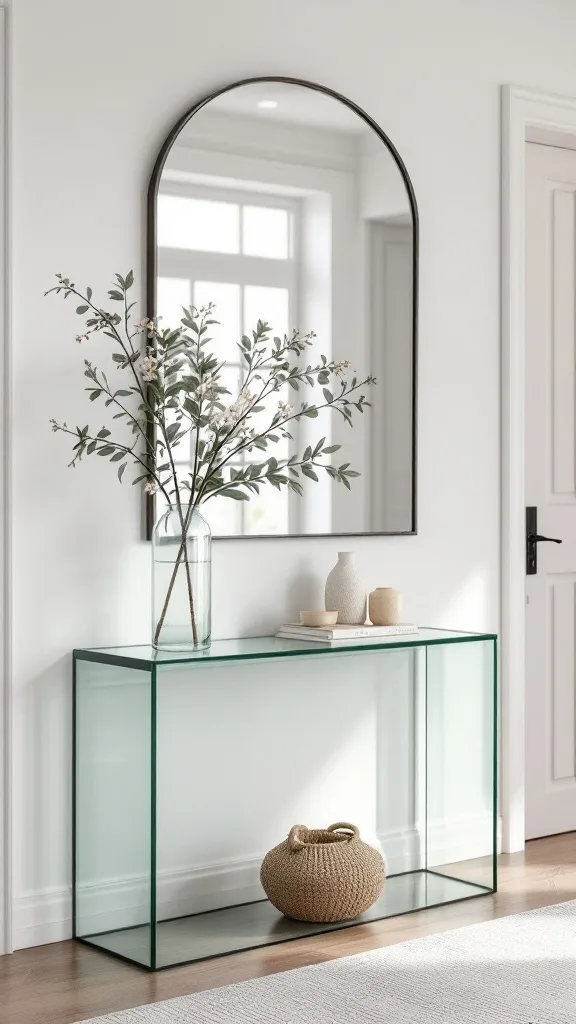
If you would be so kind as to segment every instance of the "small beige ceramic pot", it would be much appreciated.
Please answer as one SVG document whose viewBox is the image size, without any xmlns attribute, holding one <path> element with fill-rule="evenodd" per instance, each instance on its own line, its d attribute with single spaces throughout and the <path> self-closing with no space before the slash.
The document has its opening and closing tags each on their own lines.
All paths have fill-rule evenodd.
<svg viewBox="0 0 576 1024">
<path fill-rule="evenodd" d="M 312 627 L 321 627 L 335 625 L 339 616 L 337 611 L 316 610 L 300 611 L 300 623 L 305 626 Z"/>
<path fill-rule="evenodd" d="M 377 588 L 369 594 L 369 618 L 372 624 L 378 626 L 392 626 L 396 625 L 401 621 L 402 609 L 402 594 L 393 588 Z"/>
</svg>

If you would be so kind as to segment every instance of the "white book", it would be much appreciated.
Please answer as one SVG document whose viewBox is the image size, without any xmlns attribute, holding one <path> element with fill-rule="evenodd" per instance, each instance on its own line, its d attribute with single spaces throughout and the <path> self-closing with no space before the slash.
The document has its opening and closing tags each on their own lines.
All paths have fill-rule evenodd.
<svg viewBox="0 0 576 1024">
<path fill-rule="evenodd" d="M 308 627 L 297 624 L 288 623 L 283 625 L 276 636 L 280 637 L 303 640 L 310 640 L 329 643 L 345 640 L 358 639 L 374 639 L 391 636 L 416 634 L 419 630 L 415 624 L 400 624 L 392 626 L 375 626 L 371 625 L 357 626 L 345 624 L 321 627 Z"/>
</svg>

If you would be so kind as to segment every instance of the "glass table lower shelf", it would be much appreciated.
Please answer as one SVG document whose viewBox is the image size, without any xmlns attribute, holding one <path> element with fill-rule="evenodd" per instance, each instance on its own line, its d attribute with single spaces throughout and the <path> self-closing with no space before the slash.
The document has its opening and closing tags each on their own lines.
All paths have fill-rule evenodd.
<svg viewBox="0 0 576 1024">
<path fill-rule="evenodd" d="M 84 937 L 80 941 L 132 962 L 148 966 L 152 959 L 159 969 L 310 936 L 414 912 L 420 910 L 493 893 L 493 889 L 427 870 L 421 870 L 394 875 L 388 878 L 382 895 L 370 910 L 357 919 L 346 922 L 316 924 L 294 921 L 283 916 L 266 900 L 238 905 L 179 918 L 157 922 L 155 938 L 149 925 L 136 926 Z M 151 948 L 155 940 L 155 957 Z"/>
</svg>

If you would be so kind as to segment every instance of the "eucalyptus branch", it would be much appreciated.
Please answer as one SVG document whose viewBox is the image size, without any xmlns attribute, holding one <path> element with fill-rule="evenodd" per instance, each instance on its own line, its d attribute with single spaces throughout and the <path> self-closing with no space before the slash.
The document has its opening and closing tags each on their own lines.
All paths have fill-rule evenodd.
<svg viewBox="0 0 576 1024">
<path fill-rule="evenodd" d="M 104 427 L 105 435 L 100 437 L 95 437 L 88 432 L 88 428 L 78 428 L 71 430 L 65 423 L 59 424 L 53 418 L 50 422 L 54 432 L 61 432 L 72 436 L 78 439 L 78 443 L 74 448 L 76 454 L 69 465 L 74 466 L 84 455 L 89 444 L 96 445 L 89 454 L 100 453 L 109 448 L 121 451 L 126 458 L 131 458 L 146 471 L 145 476 L 152 478 L 169 502 L 169 497 L 160 479 L 153 468 L 147 464 L 138 456 L 133 448 L 109 439 L 109 432 Z"/>
<path fill-rule="evenodd" d="M 258 440 L 264 440 L 268 434 L 277 429 L 282 429 L 289 422 L 294 420 L 298 421 L 312 410 L 315 410 L 315 416 L 320 410 L 337 405 L 340 401 L 367 384 L 372 384 L 372 378 L 369 377 L 349 388 L 343 382 L 340 394 L 331 402 L 327 401 L 319 405 L 311 406 L 303 412 L 295 413 L 281 420 L 273 421 L 267 429 L 260 434 L 247 439 L 231 452 L 204 477 L 204 485 L 200 490 L 196 505 L 200 504 L 206 489 L 205 484 L 209 477 L 218 472 L 235 457 L 254 446 Z M 363 405 L 370 404 L 363 401 Z"/>
<path fill-rule="evenodd" d="M 111 431 L 104 427 L 94 437 L 88 426 L 73 430 L 52 420 L 52 428 L 75 437 L 71 466 L 87 455 L 97 454 L 119 463 L 118 476 L 122 479 L 129 458 L 144 471 L 134 482 L 144 481 L 147 493 L 161 492 L 167 503 L 176 509 L 181 534 L 164 604 L 156 625 L 155 642 L 160 637 L 178 575 L 183 566 L 194 642 L 198 641 L 194 594 L 187 542 L 188 530 L 196 509 L 214 496 L 247 500 L 263 486 L 284 487 L 302 495 L 302 477 L 318 481 L 317 471 L 324 470 L 330 478 L 350 488 L 350 478 L 360 475 L 346 462 L 336 467 L 330 457 L 341 445 L 326 445 L 324 438 L 291 457 L 230 465 L 255 449 L 265 452 L 269 444 L 293 440 L 288 427 L 304 417 L 316 418 L 321 411 L 332 407 L 351 426 L 353 411 L 363 412 L 369 404 L 361 388 L 375 384 L 373 377 L 347 379 L 348 360 L 334 361 L 322 356 L 312 365 L 302 365 L 304 353 L 313 343 L 314 333 L 274 337 L 267 322 L 259 320 L 254 331 L 239 340 L 244 380 L 234 397 L 223 384 L 224 361 L 216 356 L 210 343 L 209 328 L 214 322 L 212 305 L 185 310 L 178 330 L 158 329 L 158 320 L 146 317 L 136 323 L 128 293 L 134 282 L 131 270 L 124 277 L 117 273 L 107 298 L 121 304 L 121 313 L 109 313 L 95 304 L 89 286 L 84 294 L 71 280 L 58 273 L 56 286 L 47 292 L 80 299 L 76 313 L 85 318 L 85 326 L 76 341 L 89 342 L 91 334 L 100 333 L 111 339 L 116 350 L 110 355 L 117 369 L 130 372 L 129 389 L 111 387 L 104 371 L 85 360 L 91 402 L 105 395 L 105 405 L 117 409 L 113 419 L 123 419 L 136 437 L 132 446 L 110 440 Z M 323 387 L 323 402 L 301 401 L 295 409 L 281 397 L 285 389 L 307 387 Z M 190 470 L 187 480 L 179 480 L 174 448 L 187 440 L 190 445 Z M 274 395 L 279 397 L 278 408 L 265 428 L 250 428 L 250 418 L 264 412 Z M 134 413 L 123 399 L 135 395 L 139 406 Z M 332 382 L 334 377 L 342 378 L 339 389 Z M 154 425 L 154 437 L 149 436 L 149 426 Z M 143 451 L 136 450 L 143 440 Z"/>
<path fill-rule="evenodd" d="M 113 393 L 108 384 L 107 379 L 104 374 L 85 360 L 86 369 L 85 376 L 94 381 L 99 391 L 108 395 L 112 403 L 116 405 L 126 416 L 128 420 L 138 431 L 153 455 L 155 454 L 155 446 L 148 437 L 147 432 L 135 415 L 129 410 L 118 400 L 117 395 L 123 393 L 127 395 L 131 392 L 122 392 L 122 390 Z M 92 388 L 87 388 L 91 393 L 91 399 L 95 400 L 94 396 L 98 397 L 96 390 Z M 98 380 L 98 373 L 101 374 L 102 380 Z"/>
</svg>

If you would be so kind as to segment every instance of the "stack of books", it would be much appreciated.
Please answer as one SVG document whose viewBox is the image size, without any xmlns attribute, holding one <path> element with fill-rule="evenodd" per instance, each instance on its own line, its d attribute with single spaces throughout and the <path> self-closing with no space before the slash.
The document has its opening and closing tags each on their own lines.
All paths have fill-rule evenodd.
<svg viewBox="0 0 576 1024">
<path fill-rule="evenodd" d="M 299 624 L 289 623 L 283 625 L 275 636 L 288 639 L 307 640 L 327 644 L 343 641 L 374 639 L 399 635 L 414 634 L 418 632 L 418 626 L 411 624 L 400 624 L 392 626 L 386 626 L 338 624 L 329 626 L 310 627 Z"/>
</svg>

